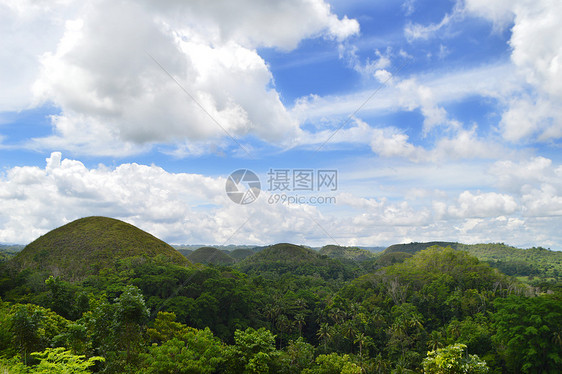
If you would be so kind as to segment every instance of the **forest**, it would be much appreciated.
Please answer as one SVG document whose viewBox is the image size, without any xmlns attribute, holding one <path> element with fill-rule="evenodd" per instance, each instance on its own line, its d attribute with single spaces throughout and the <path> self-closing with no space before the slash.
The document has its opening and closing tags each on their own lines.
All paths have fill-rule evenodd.
<svg viewBox="0 0 562 374">
<path fill-rule="evenodd" d="M 229 265 L 180 264 L 164 255 L 139 255 L 122 258 L 92 274 L 74 280 L 38 267 L 16 268 L 5 258 L 0 265 L 0 372 L 7 373 L 355 373 L 562 373 L 562 289 L 556 261 L 547 267 L 535 252 L 550 250 L 532 249 L 527 265 L 536 270 L 530 278 L 526 267 L 518 275 L 516 267 L 509 267 L 509 275 L 501 271 L 507 264 L 518 263 L 523 252 L 506 251 L 502 260 L 483 261 L 466 250 L 435 245 L 411 252 L 382 252 L 360 261 L 338 253 L 333 258 L 301 246 L 280 244 L 264 249 L 245 259 Z M 492 248 L 481 245 L 478 250 L 491 256 Z"/>
</svg>

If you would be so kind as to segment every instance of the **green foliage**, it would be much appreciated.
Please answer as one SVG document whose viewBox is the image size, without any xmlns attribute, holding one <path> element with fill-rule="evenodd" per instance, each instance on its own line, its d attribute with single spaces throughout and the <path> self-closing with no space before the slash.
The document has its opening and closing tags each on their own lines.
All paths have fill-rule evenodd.
<svg viewBox="0 0 562 374">
<path fill-rule="evenodd" d="M 281 243 L 266 248 L 247 258 L 236 265 L 240 270 L 249 274 L 263 274 L 267 275 L 271 273 L 276 275 L 289 273 L 295 275 L 317 275 L 325 279 L 348 278 L 351 274 L 340 262 L 333 260 L 310 249 L 304 247 L 286 243 Z"/>
<path fill-rule="evenodd" d="M 96 363 L 105 361 L 104 357 L 91 357 L 87 359 L 82 355 L 75 355 L 63 348 L 48 348 L 44 351 L 31 353 L 35 358 L 40 360 L 39 364 L 30 373 L 45 374 L 83 374 L 90 373 L 89 368 L 95 365 Z"/>
<path fill-rule="evenodd" d="M 315 348 L 301 337 L 299 337 L 296 341 L 290 340 L 284 352 L 283 350 L 279 357 L 279 372 L 285 374 L 299 374 L 305 369 L 312 367 L 315 361 Z"/>
<path fill-rule="evenodd" d="M 364 261 L 375 257 L 374 253 L 367 250 L 356 247 L 347 247 L 335 245 L 326 245 L 319 250 L 319 254 L 324 255 L 331 258 L 338 259 L 342 259 L 358 261 Z"/>
<path fill-rule="evenodd" d="M 5 374 L 27 374 L 30 372 L 30 368 L 22 362 L 19 356 L 14 356 L 9 359 L 4 358 L 0 357 L 0 373 Z"/>
<path fill-rule="evenodd" d="M 469 356 L 452 348 L 461 344 L 487 362 L 491 372 L 560 372 L 561 325 L 560 296 L 554 277 L 544 289 L 550 295 L 534 296 L 541 292 L 503 274 L 467 253 L 453 248 L 429 248 L 413 255 L 394 251 L 359 263 L 346 259 L 334 260 L 303 247 L 281 244 L 265 248 L 235 268 L 178 265 L 163 256 L 122 258 L 86 278 L 70 281 L 30 268 L 20 273 L 0 270 L 0 346 L 0 366 L 27 373 L 40 363 L 34 352 L 59 346 L 61 353 L 87 357 L 104 356 L 105 362 L 96 361 L 95 371 L 107 373 L 333 373 L 420 373 L 424 361 L 471 362 Z M 49 255 L 39 251 L 36 258 Z"/>
<path fill-rule="evenodd" d="M 497 310 L 493 317 L 493 326 L 497 332 L 493 338 L 498 345 L 500 354 L 505 361 L 507 368 L 511 371 L 519 371 L 525 373 L 558 373 L 562 371 L 562 303 L 560 299 L 547 296 L 529 298 L 512 296 L 506 299 L 499 299 L 494 302 Z"/>
<path fill-rule="evenodd" d="M 235 344 L 226 351 L 228 373 L 268 373 L 279 353 L 275 348 L 275 336 L 269 331 L 263 328 L 257 329 L 249 328 L 244 331 L 238 330 L 234 333 Z"/>
<path fill-rule="evenodd" d="M 350 355 L 339 355 L 335 353 L 332 353 L 327 355 L 319 355 L 316 359 L 316 364 L 317 364 L 314 368 L 308 369 L 303 370 L 302 374 L 359 374 L 363 372 L 360 366 L 350 360 Z"/>
<path fill-rule="evenodd" d="M 0 244 L 0 263 L 4 262 L 14 257 L 18 252 L 22 250 L 24 246 L 18 245 L 4 245 Z"/>
<path fill-rule="evenodd" d="M 70 322 L 52 311 L 35 305 L 29 304 L 24 305 L 20 304 L 14 304 L 11 309 L 8 320 L 13 339 L 11 348 L 16 349 L 21 355 L 26 364 L 32 352 L 42 350 L 50 345 L 55 344 L 58 337 L 66 332 Z"/>
<path fill-rule="evenodd" d="M 149 349 L 148 354 L 142 354 L 144 371 L 148 373 L 211 373 L 216 371 L 218 367 L 222 365 L 225 359 L 222 355 L 225 348 L 223 343 L 213 335 L 209 328 L 200 330 L 189 327 L 175 321 L 174 313 L 159 312 L 153 327 L 147 330 L 148 334 L 153 340 L 158 341 L 160 345 L 155 343 Z"/>
<path fill-rule="evenodd" d="M 414 243 L 393 245 L 387 248 L 382 255 L 397 252 L 405 252 L 413 254 L 436 245 L 442 247 L 450 247 L 457 250 L 465 251 L 483 261 L 487 262 L 493 267 L 497 268 L 505 274 L 516 276 L 551 278 L 557 279 L 562 276 L 562 252 L 549 250 L 539 247 L 524 249 L 517 248 L 500 243 L 476 244 L 469 245 L 453 242 L 429 242 L 425 243 Z"/>
<path fill-rule="evenodd" d="M 427 353 L 427 357 L 423 361 L 423 367 L 424 373 L 431 374 L 480 374 L 487 373 L 489 369 L 485 361 L 480 360 L 478 356 L 465 354 L 466 345 L 462 344 L 456 344 L 441 348 Z"/>
<path fill-rule="evenodd" d="M 398 244 L 392 245 L 387 248 L 382 252 L 385 254 L 399 252 L 412 254 L 412 255 L 420 251 L 425 250 L 431 247 L 450 247 L 455 249 L 458 243 L 454 242 L 446 242 L 434 241 L 432 242 L 425 242 L 423 243 L 415 242 L 404 244 Z"/>
</svg>

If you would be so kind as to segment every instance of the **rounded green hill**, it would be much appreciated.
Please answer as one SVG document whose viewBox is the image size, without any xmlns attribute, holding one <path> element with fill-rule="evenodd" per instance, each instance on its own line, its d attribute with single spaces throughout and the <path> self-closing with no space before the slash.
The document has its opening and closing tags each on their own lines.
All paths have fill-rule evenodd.
<svg viewBox="0 0 562 374">
<path fill-rule="evenodd" d="M 238 268 L 244 272 L 256 274 L 278 274 L 291 273 L 297 275 L 318 275 L 324 278 L 336 278 L 340 276 L 345 277 L 346 271 L 342 264 L 334 260 L 322 255 L 311 249 L 296 245 L 287 243 L 281 243 L 267 247 L 260 251 L 246 258 L 237 264 Z"/>
<path fill-rule="evenodd" d="M 254 254 L 255 252 L 250 249 L 241 248 L 233 250 L 228 255 L 238 261 L 240 261 Z"/>
<path fill-rule="evenodd" d="M 209 264 L 222 265 L 226 265 L 233 264 L 236 260 L 227 254 L 213 247 L 201 247 L 196 250 L 188 255 L 187 258 L 193 263 Z"/>
<path fill-rule="evenodd" d="M 162 256 L 177 264 L 186 265 L 190 262 L 172 247 L 154 236 L 128 223 L 112 218 L 94 216 L 79 219 L 55 229 L 40 237 L 25 247 L 13 260 L 14 264 L 21 269 L 28 268 L 42 270 L 54 275 L 59 275 L 67 279 L 79 279 L 90 274 L 97 274 L 102 268 L 111 267 L 118 260 L 125 258 L 139 256 L 153 257 Z"/>
</svg>

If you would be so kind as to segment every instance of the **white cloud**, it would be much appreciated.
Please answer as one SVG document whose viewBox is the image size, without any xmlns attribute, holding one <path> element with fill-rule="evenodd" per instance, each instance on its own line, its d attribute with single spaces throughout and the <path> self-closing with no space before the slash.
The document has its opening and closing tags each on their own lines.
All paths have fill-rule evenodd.
<svg viewBox="0 0 562 374">
<path fill-rule="evenodd" d="M 400 242 L 412 237 L 416 240 L 455 240 L 467 242 L 501 241 L 523 246 L 543 245 L 560 247 L 559 218 L 562 208 L 562 195 L 554 184 L 544 184 L 517 192 L 480 192 L 475 189 L 466 189 L 458 194 L 454 193 L 455 183 L 464 176 L 472 178 L 469 170 L 458 171 L 460 178 L 449 172 L 446 166 L 430 171 L 426 169 L 396 170 L 393 191 L 372 188 L 355 190 L 353 183 L 372 186 L 380 178 L 390 179 L 382 174 L 374 179 L 364 172 L 360 181 L 342 180 L 336 198 L 336 206 L 315 206 L 296 204 L 268 204 L 269 191 L 262 191 L 263 196 L 250 205 L 242 206 L 232 203 L 225 194 L 225 178 L 185 173 L 171 173 L 155 165 L 122 164 L 112 168 L 102 165 L 88 169 L 81 161 L 64 158 L 56 151 L 47 159 L 44 167 L 12 167 L 0 179 L 0 242 L 26 243 L 56 227 L 83 216 L 102 215 L 123 219 L 169 242 L 199 244 L 244 243 L 265 244 L 285 241 L 315 245 L 337 242 L 341 244 L 382 245 Z M 531 180 L 544 181 L 539 170 L 520 175 L 530 175 Z M 551 166 L 548 173 L 554 176 L 562 170 L 559 166 Z M 530 160 L 529 164 L 540 164 L 541 160 Z M 485 183 L 487 179 L 481 178 L 475 185 Z M 524 162 L 519 170 L 529 169 Z M 437 185 L 450 191 L 436 190 Z M 363 197 L 366 193 L 378 197 Z"/>
<path fill-rule="evenodd" d="M 525 0 L 515 1 L 497 1 L 467 0 L 465 7 L 468 12 L 490 20 L 499 28 L 512 23 L 510 45 L 512 49 L 511 59 L 521 80 L 532 87 L 530 94 L 522 84 L 520 96 L 508 98 L 507 107 L 502 119 L 501 128 L 506 139 L 514 142 L 534 140 L 545 141 L 562 138 L 562 109 L 559 104 L 562 100 L 562 35 L 559 31 L 559 16 L 562 12 L 562 2 L 547 0 L 529 1 Z"/>
<path fill-rule="evenodd" d="M 272 83 L 272 76 L 266 63 L 257 53 L 256 47 L 273 47 L 288 50 L 295 48 L 304 38 L 321 37 L 342 41 L 360 30 L 357 21 L 346 18 L 338 18 L 323 0 L 278 2 L 261 1 L 229 2 L 185 2 L 181 1 L 151 2 L 122 1 L 118 3 L 103 0 L 80 2 L 6 2 L 0 6 L 7 9 L 7 26 L 16 41 L 6 41 L 9 54 L 0 56 L 3 61 L 13 61 L 0 70 L 0 76 L 13 77 L 11 86 L 22 91 L 3 103 L 7 109 L 19 109 L 29 103 L 31 81 L 35 98 L 32 104 L 53 103 L 62 113 L 53 117 L 53 135 L 31 141 L 29 147 L 44 149 L 67 149 L 76 153 L 102 155 L 121 155 L 144 151 L 154 143 L 179 144 L 224 138 L 226 132 L 237 138 L 250 134 L 266 141 L 273 142 L 293 136 L 299 131 L 297 122 L 289 115 Z M 16 58 L 23 54 L 15 50 L 29 44 L 24 63 Z M 33 42 L 38 34 L 49 42 L 41 44 Z M 40 22 L 47 17 L 51 22 Z"/>
<path fill-rule="evenodd" d="M 474 194 L 468 190 L 460 194 L 455 205 L 449 206 L 446 213 L 454 217 L 465 218 L 470 218 L 493 217 L 507 215 L 514 213 L 518 207 L 517 203 L 513 197 L 509 195 L 492 192 L 486 193 L 478 193 Z"/>
<path fill-rule="evenodd" d="M 30 107 L 32 103 L 32 92 L 31 88 L 39 72 L 38 56 L 45 52 L 55 48 L 58 40 L 62 35 L 64 22 L 60 16 L 60 11 L 66 9 L 66 1 L 0 0 L 0 7 L 0 52 L 0 103 L 0 111 L 16 111 Z"/>
<path fill-rule="evenodd" d="M 509 41 L 512 50 L 511 59 L 515 76 L 519 82 L 513 88 L 513 82 L 497 82 L 499 87 L 510 87 L 510 95 L 497 96 L 505 108 L 500 124 L 500 129 L 505 139 L 512 142 L 548 141 L 562 138 L 562 109 L 559 104 L 562 99 L 562 35 L 559 31 L 559 19 L 558 14 L 562 14 L 562 3 L 558 1 L 546 0 L 531 1 L 527 0 L 510 1 L 506 0 L 491 1 L 475 0 L 456 1 L 452 12 L 445 15 L 440 22 L 428 25 L 408 24 L 405 29 L 405 35 L 411 42 L 430 39 L 443 34 L 449 26 L 463 19 L 468 15 L 482 17 L 493 22 L 495 31 L 500 31 L 511 25 L 511 37 Z M 440 50 L 441 55 L 446 51 Z"/>
<path fill-rule="evenodd" d="M 404 0 L 404 2 L 402 4 L 402 8 L 404 11 L 406 16 L 408 16 L 412 14 L 415 10 L 415 4 L 416 0 Z"/>
<path fill-rule="evenodd" d="M 514 194 L 521 200 L 522 212 L 525 216 L 537 217 L 562 216 L 562 166 L 553 164 L 552 160 L 542 157 L 535 157 L 530 159 L 519 162 L 507 161 L 498 161 L 491 167 L 489 172 L 496 178 L 496 185 Z"/>
<path fill-rule="evenodd" d="M 388 68 L 391 66 L 392 49 L 389 47 L 383 52 L 377 49 L 374 52 L 375 58 L 368 57 L 365 62 L 362 62 L 360 58 L 357 54 L 358 50 L 357 46 L 349 44 L 340 44 L 338 48 L 339 50 L 339 57 L 345 60 L 351 68 L 368 78 L 375 77 L 378 72 Z"/>
<path fill-rule="evenodd" d="M 490 168 L 489 173 L 495 177 L 497 186 L 503 189 L 514 192 L 520 192 L 529 186 L 539 186 L 544 183 L 560 183 L 562 188 L 562 170 L 559 166 L 556 170 L 552 164 L 552 160 L 540 156 L 517 162 L 509 160 L 496 161 Z"/>
<path fill-rule="evenodd" d="M 463 17 L 463 10 L 461 1 L 457 1 L 455 4 L 451 13 L 446 14 L 440 22 L 427 25 L 423 25 L 411 22 L 407 24 L 404 30 L 405 37 L 410 41 L 421 40 L 426 40 L 434 37 L 436 33 L 449 26 L 453 22 Z"/>
<path fill-rule="evenodd" d="M 443 73 L 434 73 L 402 79 L 391 77 L 391 73 L 383 70 L 377 70 L 374 75 L 387 85 L 379 90 L 378 84 L 370 89 L 347 95 L 322 97 L 314 95 L 301 98 L 296 102 L 292 110 L 292 116 L 298 119 L 300 123 L 309 122 L 314 123 L 329 118 L 340 118 L 343 123 L 342 117 L 361 109 L 355 116 L 363 116 L 383 115 L 394 112 L 419 110 L 424 117 L 424 126 L 423 130 L 425 135 L 437 130 L 455 133 L 461 130 L 459 123 L 447 113 L 444 106 L 450 103 L 460 102 L 467 98 L 478 96 L 489 98 L 500 101 L 517 91 L 519 84 L 510 65 L 501 63 L 482 66 L 475 68 Z M 407 123 L 400 127 L 407 128 Z"/>
</svg>

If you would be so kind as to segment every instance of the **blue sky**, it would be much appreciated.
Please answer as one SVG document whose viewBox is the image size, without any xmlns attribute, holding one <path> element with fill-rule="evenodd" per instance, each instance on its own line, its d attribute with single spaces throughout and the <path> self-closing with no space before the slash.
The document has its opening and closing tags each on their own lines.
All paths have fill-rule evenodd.
<svg viewBox="0 0 562 374">
<path fill-rule="evenodd" d="M 280 242 L 314 245 L 329 244 L 375 246 L 414 241 L 503 242 L 522 247 L 540 246 L 562 250 L 561 222 L 562 208 L 562 171 L 560 151 L 562 132 L 562 38 L 556 17 L 562 5 L 547 1 L 418 0 L 392 1 L 222 1 L 114 2 L 102 0 L 46 2 L 0 1 L 0 243 L 27 243 L 53 228 L 83 216 L 108 215 L 134 224 L 173 244 L 265 244 Z M 268 170 L 312 170 L 337 170 L 338 190 L 268 191 Z M 263 187 L 257 200 L 244 206 L 231 201 L 224 190 L 228 175 L 236 169 L 250 169 L 258 175 Z M 280 197 L 293 203 L 271 203 Z"/>
</svg>

